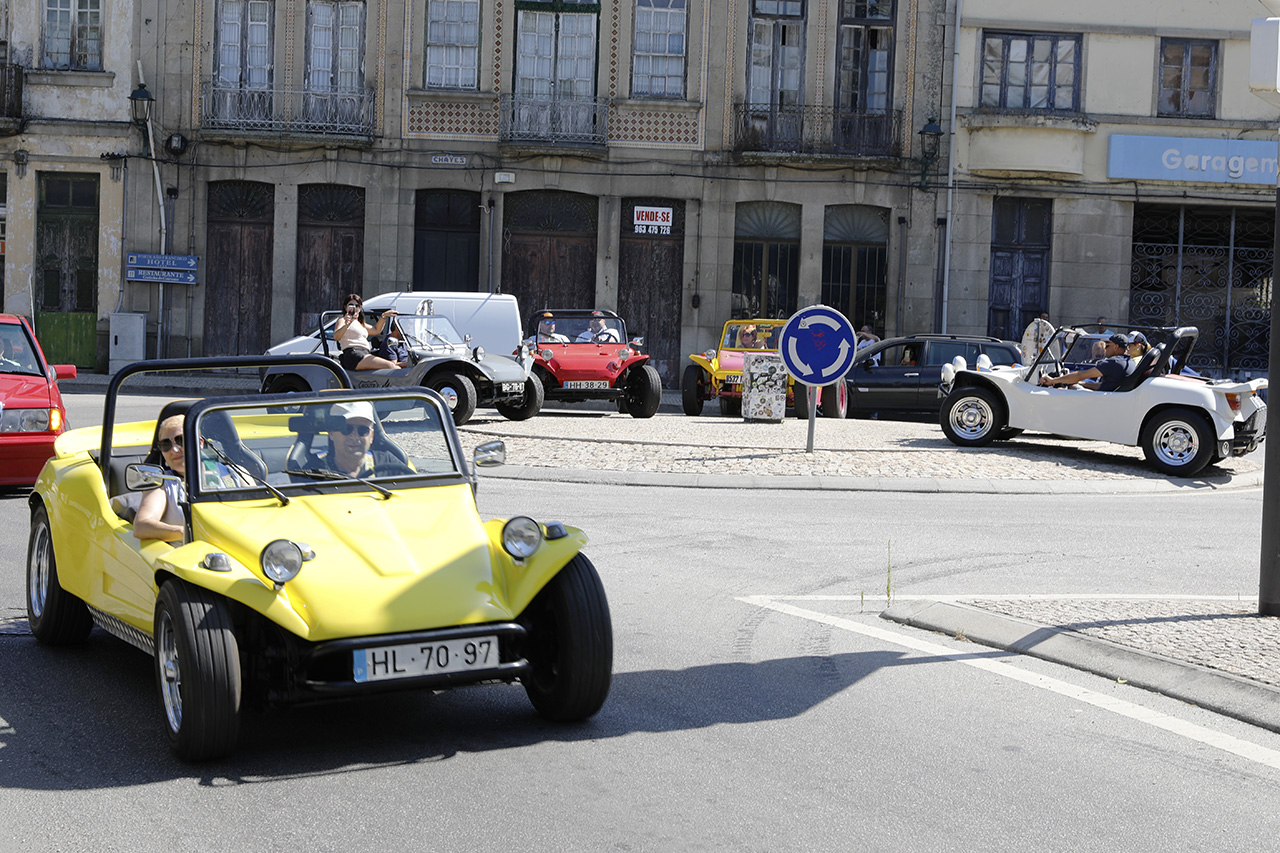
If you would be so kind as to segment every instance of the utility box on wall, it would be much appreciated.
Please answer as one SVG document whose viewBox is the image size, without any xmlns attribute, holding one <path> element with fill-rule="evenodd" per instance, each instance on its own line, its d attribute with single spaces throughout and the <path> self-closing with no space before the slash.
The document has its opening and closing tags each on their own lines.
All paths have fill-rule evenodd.
<svg viewBox="0 0 1280 853">
<path fill-rule="evenodd" d="M 108 349 L 110 374 L 114 374 L 125 365 L 145 359 L 146 327 L 146 314 L 114 313 L 109 315 Z"/>
</svg>

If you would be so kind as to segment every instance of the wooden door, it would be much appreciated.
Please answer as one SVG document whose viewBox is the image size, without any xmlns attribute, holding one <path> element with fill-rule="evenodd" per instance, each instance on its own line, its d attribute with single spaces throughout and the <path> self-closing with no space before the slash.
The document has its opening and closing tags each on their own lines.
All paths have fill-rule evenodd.
<svg viewBox="0 0 1280 853">
<path fill-rule="evenodd" d="M 38 186 L 37 243 L 36 331 L 47 359 L 50 363 L 70 363 L 82 367 L 95 367 L 97 359 L 97 312 L 99 224 L 98 207 L 98 176 L 61 173 L 40 173 Z"/>
<path fill-rule="evenodd" d="M 589 308 L 595 305 L 596 240 L 598 223 L 597 201 L 594 197 L 562 192 L 528 192 L 509 195 L 504 204 L 502 291 L 516 296 L 526 317 L 539 308 Z"/>
<path fill-rule="evenodd" d="M 679 373 L 685 354 L 680 351 L 683 287 L 684 201 L 665 199 L 627 199 L 622 206 L 618 293 L 618 313 L 626 321 L 628 337 L 644 337 L 644 349 L 659 373 L 665 388 L 679 387 Z M 634 209 L 638 207 L 671 211 L 670 225 L 637 224 Z"/>
<path fill-rule="evenodd" d="M 342 299 L 349 293 L 363 294 L 365 190 L 358 187 L 321 184 L 301 186 L 299 198 L 295 319 L 295 334 L 307 334 L 317 330 L 320 314 L 326 310 L 337 310 Z"/>
<path fill-rule="evenodd" d="M 260 354 L 270 346 L 274 202 L 272 185 L 245 181 L 226 181 L 209 183 L 203 354 L 207 356 L 220 355 Z"/>
<path fill-rule="evenodd" d="M 996 200 L 993 205 L 993 227 L 990 270 L 988 334 L 1006 340 L 1018 340 L 1029 322 L 1048 308 L 1048 270 L 1051 234 L 1050 230 L 1051 200 L 1009 198 Z"/>
<path fill-rule="evenodd" d="M 481 214 L 480 194 L 475 192 L 434 190 L 417 190 L 415 201 L 415 213 L 413 290 L 472 292 L 488 288 L 480 288 L 479 271 Z"/>
</svg>

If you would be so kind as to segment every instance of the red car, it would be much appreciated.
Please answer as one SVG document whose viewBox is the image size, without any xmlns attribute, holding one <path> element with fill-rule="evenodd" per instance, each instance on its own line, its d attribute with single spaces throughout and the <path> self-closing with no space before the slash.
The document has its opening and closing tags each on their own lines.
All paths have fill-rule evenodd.
<svg viewBox="0 0 1280 853">
<path fill-rule="evenodd" d="M 616 402 L 619 411 L 637 418 L 650 418 L 656 413 L 661 402 L 661 380 L 656 368 L 649 363 L 649 356 L 640 352 L 642 339 L 627 340 L 625 324 L 613 311 L 584 309 L 548 309 L 535 313 L 527 326 L 534 334 L 526 340 L 535 354 L 533 370 L 541 380 L 546 400 L 577 401 L 598 399 Z"/>
<path fill-rule="evenodd" d="M 53 456 L 55 439 L 67 428 L 66 412 L 56 379 L 76 377 L 77 371 L 74 365 L 48 365 L 29 324 L 20 316 L 0 313 L 0 486 L 31 485 L 37 478 L 46 460 Z"/>
</svg>

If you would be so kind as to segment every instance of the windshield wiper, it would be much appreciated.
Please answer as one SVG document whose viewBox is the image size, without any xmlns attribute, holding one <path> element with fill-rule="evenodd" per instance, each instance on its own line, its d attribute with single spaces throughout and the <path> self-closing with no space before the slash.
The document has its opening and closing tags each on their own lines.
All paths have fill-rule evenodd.
<svg viewBox="0 0 1280 853">
<path fill-rule="evenodd" d="M 291 469 L 286 469 L 286 473 L 308 477 L 313 479 L 336 480 L 351 482 L 358 482 L 368 486 L 381 493 L 384 499 L 388 499 L 395 493 L 365 478 L 353 477 L 329 470 L 319 469 Z"/>
<path fill-rule="evenodd" d="M 284 494 L 264 480 L 256 476 L 246 468 L 232 460 L 210 440 L 205 445 L 214 453 L 217 458 L 231 469 L 238 476 L 255 481 L 270 491 L 280 502 L 281 506 L 289 505 L 290 499 Z"/>
</svg>

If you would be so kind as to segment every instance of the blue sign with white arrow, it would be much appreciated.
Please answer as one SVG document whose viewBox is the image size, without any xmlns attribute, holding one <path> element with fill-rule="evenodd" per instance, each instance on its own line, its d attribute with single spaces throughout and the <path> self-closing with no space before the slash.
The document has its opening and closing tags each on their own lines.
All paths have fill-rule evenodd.
<svg viewBox="0 0 1280 853">
<path fill-rule="evenodd" d="M 127 253 L 126 262 L 127 266 L 134 267 L 158 269 L 174 269 L 194 271 L 198 266 L 198 256 L 134 253 Z"/>
<path fill-rule="evenodd" d="M 788 373 L 798 382 L 813 386 L 826 386 L 842 380 L 852 365 L 856 352 L 856 336 L 851 322 L 839 311 L 823 305 L 815 305 L 804 308 L 792 315 L 783 328 L 779 340 L 779 350 Z"/>
<path fill-rule="evenodd" d="M 126 280 L 135 281 L 182 284 L 195 284 L 197 280 L 196 273 L 173 270 L 141 269 L 143 268 L 128 267 L 126 273 Z"/>
</svg>

